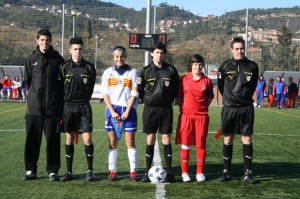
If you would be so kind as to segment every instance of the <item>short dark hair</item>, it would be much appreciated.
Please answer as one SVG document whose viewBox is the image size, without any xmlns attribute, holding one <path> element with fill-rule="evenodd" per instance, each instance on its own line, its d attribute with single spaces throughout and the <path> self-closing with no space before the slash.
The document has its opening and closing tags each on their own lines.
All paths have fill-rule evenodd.
<svg viewBox="0 0 300 199">
<path fill-rule="evenodd" d="M 79 44 L 84 45 L 83 42 L 82 38 L 76 37 L 75 38 L 71 38 L 69 42 L 69 44 L 70 46 L 74 44 Z"/>
<path fill-rule="evenodd" d="M 39 37 L 43 35 L 48 36 L 50 40 L 52 40 L 52 36 L 51 32 L 47 29 L 42 29 L 38 31 L 37 35 L 37 39 L 39 39 Z"/>
<path fill-rule="evenodd" d="M 116 50 L 121 51 L 124 56 L 127 57 L 127 53 L 125 48 L 122 46 L 115 46 L 112 51 L 112 55 L 114 56 L 114 53 Z"/>
<path fill-rule="evenodd" d="M 164 51 L 164 55 L 165 53 L 166 55 L 167 51 L 165 44 L 162 43 L 162 42 L 158 42 L 156 43 L 153 45 L 152 45 L 150 50 L 151 50 L 152 53 L 155 49 L 159 49 Z"/>
<path fill-rule="evenodd" d="M 245 42 L 243 38 L 239 37 L 235 37 L 232 41 L 231 44 L 231 48 L 233 48 L 233 45 L 236 43 L 242 43 L 245 47 Z"/>
<path fill-rule="evenodd" d="M 190 59 L 189 57 L 189 62 L 187 66 L 188 71 L 190 72 L 192 71 L 192 67 L 193 63 L 203 63 L 203 66 L 205 66 L 204 58 L 200 55 L 198 54 L 194 54 Z"/>
</svg>

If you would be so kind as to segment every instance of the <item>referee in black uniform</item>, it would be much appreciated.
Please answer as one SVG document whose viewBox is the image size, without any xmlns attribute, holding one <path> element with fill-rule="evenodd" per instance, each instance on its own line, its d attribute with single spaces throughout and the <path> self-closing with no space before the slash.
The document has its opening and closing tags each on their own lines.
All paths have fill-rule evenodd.
<svg viewBox="0 0 300 199">
<path fill-rule="evenodd" d="M 244 180 L 251 184 L 255 183 L 255 180 L 252 174 L 252 160 L 253 152 L 252 139 L 254 120 L 254 114 L 253 101 L 252 97 L 254 93 L 258 79 L 259 70 L 257 64 L 245 57 L 245 43 L 242 38 L 236 37 L 231 43 L 231 51 L 233 58 L 224 62 L 219 68 L 218 87 L 223 98 L 223 106 L 221 115 L 222 131 L 222 135 L 224 135 L 223 152 L 224 168 L 223 173 L 217 180 L 220 182 L 231 180 L 231 164 L 233 147 L 234 135 L 237 134 L 241 134 L 241 138 L 243 145 L 244 173 Z"/>
<path fill-rule="evenodd" d="M 93 130 L 92 114 L 92 110 L 89 102 L 93 93 L 96 76 L 96 71 L 94 65 L 84 59 L 83 58 L 83 40 L 80 38 L 71 38 L 69 43 L 70 47 L 71 59 L 65 62 L 60 69 L 60 73 L 64 81 L 64 103 L 63 124 L 66 135 L 66 140 L 65 149 L 66 153 L 67 173 L 59 179 L 62 181 L 68 181 L 73 179 L 73 173 L 72 169 L 74 150 L 75 133 L 82 134 L 84 145 L 85 143 L 85 153 L 88 166 L 86 177 L 87 180 L 94 180 L 93 165 L 93 157 L 94 147 L 91 134 Z"/>
<path fill-rule="evenodd" d="M 156 133 L 158 129 L 162 135 L 162 143 L 164 147 L 164 156 L 166 164 L 167 176 L 167 182 L 175 182 L 176 180 L 172 171 L 172 158 L 171 135 L 173 128 L 173 113 L 172 104 L 177 94 L 179 82 L 179 76 L 175 67 L 164 62 L 164 59 L 167 52 L 165 45 L 159 42 L 151 48 L 151 55 L 153 59 L 151 64 L 143 68 L 139 76 L 139 94 L 144 104 L 143 117 L 143 132 L 147 134 L 146 159 L 146 173 L 141 180 L 143 182 L 151 182 L 148 176 L 148 172 L 150 169 L 152 164 L 154 153 L 154 147 L 156 139 Z"/>
</svg>

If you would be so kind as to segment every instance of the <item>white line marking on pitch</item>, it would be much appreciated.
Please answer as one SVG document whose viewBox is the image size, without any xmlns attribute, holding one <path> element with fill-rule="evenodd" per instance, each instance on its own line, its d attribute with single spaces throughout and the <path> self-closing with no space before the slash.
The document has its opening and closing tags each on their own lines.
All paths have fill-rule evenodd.
<svg viewBox="0 0 300 199">
<path fill-rule="evenodd" d="M 154 155 L 153 159 L 154 165 L 157 165 L 162 166 L 160 154 L 158 139 L 157 139 L 158 137 L 156 133 L 156 140 L 154 150 Z M 166 192 L 165 189 L 165 183 L 157 183 L 156 185 L 156 189 L 155 198 L 158 199 L 164 199 L 165 197 Z"/>
</svg>

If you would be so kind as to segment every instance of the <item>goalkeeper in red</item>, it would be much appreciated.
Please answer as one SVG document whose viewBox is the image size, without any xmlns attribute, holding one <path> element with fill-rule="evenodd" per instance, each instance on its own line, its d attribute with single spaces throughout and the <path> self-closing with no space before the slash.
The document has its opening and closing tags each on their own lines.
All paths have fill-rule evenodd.
<svg viewBox="0 0 300 199">
<path fill-rule="evenodd" d="M 205 67 L 203 56 L 196 54 L 190 58 L 188 67 L 189 73 L 183 76 L 180 80 L 178 95 L 180 111 L 178 122 L 176 138 L 176 144 L 181 144 L 180 155 L 180 159 L 183 183 L 191 181 L 188 172 L 188 168 L 191 146 L 196 145 L 196 160 L 197 164 L 196 171 L 196 178 L 199 183 L 205 181 L 205 177 L 203 173 L 206 154 L 206 140 L 208 133 L 209 118 L 208 113 L 208 108 L 214 96 L 213 91 L 213 85 L 210 79 L 203 74 L 201 70 Z"/>
<path fill-rule="evenodd" d="M 233 143 L 235 134 L 241 134 L 241 138 L 243 145 L 244 173 L 244 180 L 251 184 L 255 183 L 255 180 L 252 174 L 252 162 L 253 150 L 252 139 L 254 120 L 254 110 L 252 97 L 255 91 L 258 79 L 259 70 L 257 64 L 245 57 L 245 41 L 241 38 L 237 37 L 232 40 L 231 45 L 231 51 L 233 58 L 224 62 L 219 68 L 218 87 L 223 98 L 222 97 L 223 106 L 221 114 L 222 131 L 222 135 L 224 135 L 223 150 L 223 155 L 224 167 L 223 174 L 218 179 L 219 182 L 223 182 L 231 180 L 231 164 L 233 148 Z"/>
</svg>

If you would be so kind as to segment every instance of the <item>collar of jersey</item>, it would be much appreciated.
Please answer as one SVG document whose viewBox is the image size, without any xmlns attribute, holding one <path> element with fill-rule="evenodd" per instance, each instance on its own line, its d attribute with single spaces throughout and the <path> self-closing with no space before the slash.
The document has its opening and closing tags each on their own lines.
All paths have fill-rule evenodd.
<svg viewBox="0 0 300 199">
<path fill-rule="evenodd" d="M 113 70 L 114 70 L 120 75 L 122 75 L 128 71 L 131 70 L 130 66 L 126 64 L 123 66 L 126 67 L 122 73 L 121 73 L 117 70 L 117 66 L 115 65 L 113 66 Z"/>
</svg>

